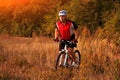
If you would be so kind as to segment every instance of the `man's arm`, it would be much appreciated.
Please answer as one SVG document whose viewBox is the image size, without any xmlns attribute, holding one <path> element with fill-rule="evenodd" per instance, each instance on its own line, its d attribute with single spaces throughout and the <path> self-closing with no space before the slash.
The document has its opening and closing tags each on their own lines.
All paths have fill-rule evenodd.
<svg viewBox="0 0 120 80">
<path fill-rule="evenodd" d="M 79 31 L 80 30 L 76 29 L 74 31 L 75 36 L 75 40 L 78 40 L 79 36 Z"/>
<path fill-rule="evenodd" d="M 55 39 L 58 39 L 59 37 L 59 32 L 57 28 L 55 28 Z"/>
<path fill-rule="evenodd" d="M 75 23 L 76 22 L 72 22 L 74 27 L 75 40 L 78 40 L 79 36 L 79 32 L 78 27 Z"/>
</svg>

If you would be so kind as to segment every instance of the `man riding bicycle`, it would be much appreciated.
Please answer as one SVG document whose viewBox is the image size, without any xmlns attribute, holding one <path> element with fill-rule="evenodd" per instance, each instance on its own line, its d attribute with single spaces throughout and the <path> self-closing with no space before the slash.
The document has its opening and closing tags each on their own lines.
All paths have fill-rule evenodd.
<svg viewBox="0 0 120 80">
<path fill-rule="evenodd" d="M 59 19 L 56 23 L 55 28 L 55 41 L 63 40 L 72 41 L 73 43 L 73 45 L 69 47 L 68 48 L 69 53 L 72 57 L 73 61 L 72 65 L 75 65 L 76 61 L 75 59 L 75 55 L 73 53 L 74 46 L 75 47 L 78 45 L 76 44 L 79 36 L 78 30 L 78 26 L 72 21 L 67 19 L 67 11 L 65 10 L 61 10 L 58 15 L 59 15 Z M 59 51 L 60 51 L 64 48 L 65 44 L 60 41 L 59 46 Z"/>
</svg>

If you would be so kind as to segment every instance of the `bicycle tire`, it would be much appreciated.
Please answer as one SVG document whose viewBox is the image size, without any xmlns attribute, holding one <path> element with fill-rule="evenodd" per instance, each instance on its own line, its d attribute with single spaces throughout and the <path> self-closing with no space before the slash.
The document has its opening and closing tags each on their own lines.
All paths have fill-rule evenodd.
<svg viewBox="0 0 120 80">
<path fill-rule="evenodd" d="M 60 57 L 65 55 L 66 53 L 65 52 L 61 52 L 61 54 L 60 52 L 56 60 L 55 67 L 56 71 L 58 68 L 58 67 L 62 67 L 59 65 Z M 60 64 L 63 65 L 63 63 Z M 63 59 L 63 61 L 64 61 L 64 60 Z"/>
<path fill-rule="evenodd" d="M 80 65 L 81 61 L 81 55 L 79 50 L 75 50 L 74 53 L 77 60 L 77 64 Z M 76 57 L 76 53 L 78 56 L 79 57 Z"/>
</svg>

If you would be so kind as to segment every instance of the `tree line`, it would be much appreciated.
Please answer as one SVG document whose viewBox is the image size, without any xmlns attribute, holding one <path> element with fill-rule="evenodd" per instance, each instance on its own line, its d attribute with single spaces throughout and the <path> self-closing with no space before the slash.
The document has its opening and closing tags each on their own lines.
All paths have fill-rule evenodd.
<svg viewBox="0 0 120 80">
<path fill-rule="evenodd" d="M 19 36 L 32 37 L 33 32 L 34 33 L 37 35 L 45 35 L 49 36 L 53 35 L 54 31 L 54 26 L 57 19 L 58 21 L 58 14 L 59 10 L 64 9 L 66 9 L 68 13 L 68 18 L 76 22 L 79 27 L 80 32 L 84 27 L 85 27 L 90 30 L 90 35 L 95 34 L 95 33 L 98 29 L 102 29 L 103 32 L 107 31 L 106 35 L 107 33 L 111 34 L 111 30 L 114 33 L 119 34 L 120 30 L 120 1 L 118 0 L 58 0 L 16 0 L 0 0 L 0 34 L 9 34 L 15 36 Z"/>
</svg>

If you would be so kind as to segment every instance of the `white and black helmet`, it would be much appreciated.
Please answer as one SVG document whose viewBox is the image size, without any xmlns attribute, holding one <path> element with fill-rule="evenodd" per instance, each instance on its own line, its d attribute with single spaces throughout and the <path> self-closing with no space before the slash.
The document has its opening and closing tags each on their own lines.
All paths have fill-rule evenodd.
<svg viewBox="0 0 120 80">
<path fill-rule="evenodd" d="M 65 15 L 67 15 L 67 11 L 65 10 L 61 10 L 58 15 L 60 16 Z"/>
</svg>

